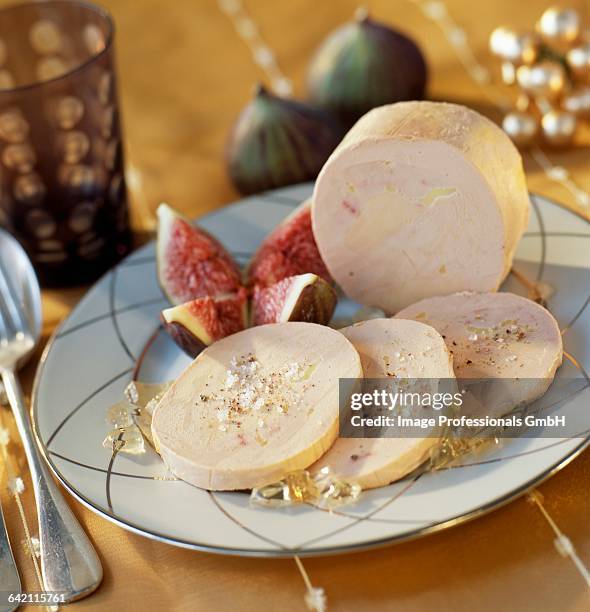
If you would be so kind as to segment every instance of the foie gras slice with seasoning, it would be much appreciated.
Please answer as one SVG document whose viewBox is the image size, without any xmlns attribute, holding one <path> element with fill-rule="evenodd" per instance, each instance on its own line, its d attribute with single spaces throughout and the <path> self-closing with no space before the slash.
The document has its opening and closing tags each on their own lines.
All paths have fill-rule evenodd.
<svg viewBox="0 0 590 612">
<path fill-rule="evenodd" d="M 454 379 L 451 356 L 440 334 L 431 327 L 418 322 L 392 319 L 372 319 L 340 330 L 352 343 L 360 354 L 365 378 L 418 379 L 429 379 L 429 383 Z M 440 442 L 440 429 L 436 428 L 429 432 L 429 437 L 339 438 L 328 452 L 309 469 L 314 473 L 327 466 L 337 475 L 357 482 L 364 489 L 374 488 L 386 485 L 401 478 L 422 464 L 429 457 L 431 450 Z M 436 417 L 437 413 L 431 408 L 425 408 L 421 417 Z"/>
<path fill-rule="evenodd" d="M 336 330 L 312 323 L 290 322 L 255 327 L 229 336 L 206 348 L 175 381 L 156 407 L 153 415 L 152 430 L 156 448 L 171 471 L 182 480 L 208 490 L 237 490 L 261 486 L 279 480 L 292 471 L 305 468 L 315 461 L 332 445 L 338 434 L 339 398 L 339 378 L 362 378 L 360 358 L 352 344 Z"/>
<path fill-rule="evenodd" d="M 403 102 L 374 109 L 359 120 L 328 159 L 315 184 L 312 207 L 313 230 L 321 255 L 331 274 L 348 296 L 366 305 L 380 308 L 390 315 L 423 298 L 463 291 L 495 291 L 509 271 L 516 246 L 527 224 L 530 204 L 520 154 L 507 135 L 491 121 L 474 111 L 459 105 L 430 102 Z"/>
<path fill-rule="evenodd" d="M 395 318 L 416 320 L 432 326 L 444 337 L 448 348 L 453 354 L 454 369 L 457 379 L 471 379 L 496 380 L 500 383 L 490 388 L 479 411 L 494 418 L 506 413 L 518 405 L 528 403 L 542 396 L 548 389 L 562 360 L 563 353 L 562 338 L 557 322 L 548 310 L 529 299 L 508 292 L 488 293 L 476 293 L 462 292 L 450 296 L 436 297 L 420 301 L 399 312 Z"/>
</svg>

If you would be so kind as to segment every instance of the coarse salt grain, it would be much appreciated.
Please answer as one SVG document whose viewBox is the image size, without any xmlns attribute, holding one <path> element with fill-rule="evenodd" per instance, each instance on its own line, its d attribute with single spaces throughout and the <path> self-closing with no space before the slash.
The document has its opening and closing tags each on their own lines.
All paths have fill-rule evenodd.
<svg viewBox="0 0 590 612">
<path fill-rule="evenodd" d="M 299 364 L 298 364 L 294 362 L 289 365 L 287 370 L 285 374 L 287 378 L 294 378 L 298 376 L 300 367 Z"/>
<path fill-rule="evenodd" d="M 239 396 L 239 401 L 243 408 L 249 408 L 252 403 L 255 390 L 251 385 L 241 392 Z"/>
<path fill-rule="evenodd" d="M 239 380 L 238 376 L 231 371 L 232 370 L 227 370 L 227 376 L 225 385 L 228 389 L 234 386 Z"/>
<path fill-rule="evenodd" d="M 256 372 L 257 368 L 257 362 L 249 362 L 247 363 L 239 366 L 238 371 L 245 376 L 250 376 L 254 374 Z"/>
</svg>

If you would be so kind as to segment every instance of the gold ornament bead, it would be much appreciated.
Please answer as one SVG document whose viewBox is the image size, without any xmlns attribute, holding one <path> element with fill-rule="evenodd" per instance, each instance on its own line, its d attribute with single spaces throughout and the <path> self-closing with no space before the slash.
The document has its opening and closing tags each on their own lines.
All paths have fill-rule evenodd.
<svg viewBox="0 0 590 612">
<path fill-rule="evenodd" d="M 565 96 L 564 97 L 562 103 L 563 109 L 578 116 L 590 116 L 590 86 L 585 86 L 574 89 Z"/>
<path fill-rule="evenodd" d="M 512 111 L 505 116 L 502 123 L 503 129 L 516 145 L 520 147 L 525 147 L 531 144 L 535 138 L 538 130 L 538 122 L 534 116 L 529 113 L 516 111 Z"/>
<path fill-rule="evenodd" d="M 532 66 L 520 66 L 517 71 L 517 81 L 520 87 L 528 93 L 536 96 L 540 96 L 549 99 L 555 99 L 563 90 L 565 83 L 565 72 L 563 66 L 558 63 L 550 61 L 544 61 Z"/>
<path fill-rule="evenodd" d="M 569 66 L 574 74 L 579 77 L 590 77 L 590 42 L 587 42 L 570 50 L 567 54 L 566 58 Z"/>
<path fill-rule="evenodd" d="M 499 26 L 490 33 L 489 44 L 490 51 L 495 55 L 499 57 L 503 57 L 508 39 L 512 39 L 516 37 L 516 32 L 504 26 Z"/>
<path fill-rule="evenodd" d="M 556 45 L 562 49 L 575 42 L 579 35 L 580 31 L 580 18 L 578 14 L 574 9 L 554 7 L 549 7 L 542 15 L 537 26 L 538 30 L 545 41 L 550 44 Z"/>
<path fill-rule="evenodd" d="M 501 69 L 502 81 L 507 85 L 513 85 L 516 80 L 516 69 L 515 65 L 511 62 L 506 60 L 502 62 Z"/>
<path fill-rule="evenodd" d="M 519 92 L 519 93 L 515 102 L 515 110 L 522 112 L 526 112 L 530 110 L 531 104 L 531 99 L 527 94 L 523 92 Z"/>
<path fill-rule="evenodd" d="M 520 34 L 509 28 L 503 26 L 495 29 L 490 36 L 489 46 L 491 51 L 494 55 L 518 65 L 523 64 L 530 64 L 534 62 L 537 57 L 537 45 L 534 37 L 529 34 Z"/>
<path fill-rule="evenodd" d="M 566 111 L 552 110 L 543 116 L 541 122 L 544 137 L 547 143 L 556 146 L 565 146 L 571 143 L 576 130 L 577 122 L 575 115 Z"/>
</svg>

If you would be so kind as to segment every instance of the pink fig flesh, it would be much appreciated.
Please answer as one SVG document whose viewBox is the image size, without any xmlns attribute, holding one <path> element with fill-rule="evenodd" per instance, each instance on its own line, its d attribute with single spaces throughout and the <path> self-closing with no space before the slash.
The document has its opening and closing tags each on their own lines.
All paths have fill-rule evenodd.
<svg viewBox="0 0 590 612">
<path fill-rule="evenodd" d="M 248 285 L 253 286 L 268 287 L 288 277 L 308 273 L 315 274 L 328 282 L 332 282 L 331 277 L 321 257 L 312 230 L 310 201 L 306 201 L 301 205 L 267 236 L 254 255 L 249 265 L 248 272 Z"/>
<path fill-rule="evenodd" d="M 336 293 L 332 286 L 317 275 L 310 273 L 288 277 L 269 287 L 255 287 L 253 295 L 252 308 L 252 324 L 257 325 L 293 321 L 310 322 L 327 325 L 332 317 L 337 301 Z"/>
<path fill-rule="evenodd" d="M 245 289 L 240 288 L 236 293 L 214 297 L 208 296 L 196 299 L 180 305 L 162 311 L 161 318 L 165 330 L 189 356 L 194 357 L 205 347 L 224 337 L 242 330 L 247 326 L 247 295 Z"/>
<path fill-rule="evenodd" d="M 173 304 L 178 305 L 199 298 L 236 292 L 241 284 L 241 274 L 238 266 L 220 242 L 203 229 L 191 225 L 189 221 L 166 205 L 162 204 L 158 209 L 158 232 L 157 247 L 158 275 L 161 287 L 168 298 Z"/>
</svg>

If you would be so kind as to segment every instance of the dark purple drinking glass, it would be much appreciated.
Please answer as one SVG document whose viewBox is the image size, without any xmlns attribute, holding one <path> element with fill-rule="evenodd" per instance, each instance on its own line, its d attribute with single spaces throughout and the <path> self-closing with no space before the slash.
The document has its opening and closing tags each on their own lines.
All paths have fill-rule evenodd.
<svg viewBox="0 0 590 612">
<path fill-rule="evenodd" d="M 0 223 L 18 238 L 29 254 L 43 285 L 62 286 L 90 282 L 130 251 L 130 235 L 113 52 L 114 27 L 110 16 L 101 8 L 81 2 L 65 0 L 48 0 L 17 5 L 0 9 Z"/>
</svg>

